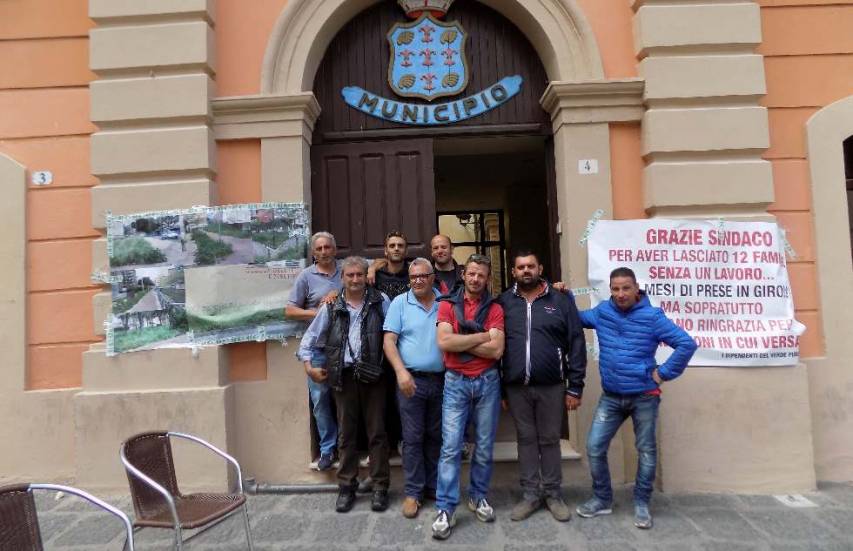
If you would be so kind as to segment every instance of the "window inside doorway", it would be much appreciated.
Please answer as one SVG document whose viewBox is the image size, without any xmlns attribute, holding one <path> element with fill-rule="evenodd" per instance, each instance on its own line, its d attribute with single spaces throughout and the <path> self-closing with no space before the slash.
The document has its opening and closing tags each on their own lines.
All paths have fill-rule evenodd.
<svg viewBox="0 0 853 551">
<path fill-rule="evenodd" d="M 437 212 L 437 225 L 439 232 L 450 237 L 454 245 L 453 256 L 457 263 L 463 264 L 470 255 L 475 253 L 485 255 L 490 259 L 492 264 L 490 288 L 493 294 L 498 294 L 506 288 L 506 242 L 504 234 L 504 214 L 502 210 L 467 210 L 465 211 L 447 211 Z"/>
</svg>

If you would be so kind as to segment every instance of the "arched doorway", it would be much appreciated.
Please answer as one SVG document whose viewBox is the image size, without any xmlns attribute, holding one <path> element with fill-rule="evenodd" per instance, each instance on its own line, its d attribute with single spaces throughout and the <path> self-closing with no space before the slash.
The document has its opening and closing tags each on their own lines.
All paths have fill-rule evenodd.
<svg viewBox="0 0 853 551">
<path fill-rule="evenodd" d="M 547 114 L 553 139 L 553 172 L 544 175 L 555 182 L 559 223 L 550 228 L 553 246 L 558 247 L 563 280 L 574 286 L 586 285 L 586 256 L 580 239 L 593 212 L 599 209 L 611 213 L 610 122 L 639 121 L 643 114 L 641 78 L 605 80 L 594 35 L 574 0 L 480 0 L 476 3 L 492 8 L 522 32 L 534 49 L 548 76 L 545 91 L 537 100 Z M 301 201 L 312 204 L 318 199 L 311 175 L 310 157 L 319 116 L 323 111 L 312 90 L 321 61 L 338 32 L 363 11 L 377 4 L 377 0 L 289 0 L 270 36 L 264 58 L 260 95 L 215 99 L 216 140 L 261 139 L 261 192 L 263 201 Z M 279 346 L 267 346 L 268 383 L 240 387 L 238 396 L 242 409 L 240 426 L 248 431 L 258 431 L 259 424 L 252 422 L 268 403 L 279 401 L 283 391 L 302 388 L 301 372 L 293 367 L 292 353 Z M 275 479 L 307 479 L 300 462 L 273 461 L 249 446 L 245 453 L 254 457 L 257 473 L 268 472 Z M 306 457 L 309 446 L 302 446 L 302 433 L 273 426 L 260 432 L 275 441 L 284 437 L 290 444 L 281 452 L 288 456 Z M 572 446 L 581 451 L 584 437 L 578 427 L 587 425 L 593 411 L 586 407 L 570 418 Z M 294 405 L 291 426 L 308 426 L 310 416 Z M 598 160 L 598 171 L 581 174 L 578 169 L 581 160 Z M 589 401 L 595 403 L 594 383 L 590 383 Z M 482 140 L 497 140 L 492 135 Z"/>
<path fill-rule="evenodd" d="M 395 25 L 409 24 L 405 13 L 394 3 L 381 3 L 363 11 L 347 23 L 332 40 L 318 68 L 312 89 L 322 110 L 311 139 L 313 228 L 332 231 L 337 236 L 340 253 L 381 257 L 384 233 L 399 229 L 408 236 L 411 256 L 428 256 L 429 238 L 438 231 L 452 235 L 459 263 L 474 251 L 492 256 L 495 265 L 492 290 L 499 292 L 511 282 L 507 270 L 509 250 L 520 247 L 538 247 L 549 277 L 559 278 L 559 249 L 552 229 L 556 224 L 556 191 L 553 178 L 552 134 L 549 114 L 539 104 L 548 82 L 544 66 L 527 38 L 500 13 L 474 0 L 457 0 L 442 20 L 459 24 L 467 36 L 462 47 L 467 64 L 467 88 L 433 101 L 396 95 L 389 74 L 390 49 L 386 36 Z M 519 93 L 486 113 L 450 124 L 405 125 L 388 119 L 400 109 L 424 112 L 429 105 L 444 104 L 464 114 L 466 97 L 488 102 L 490 86 L 517 74 L 522 82 Z M 423 52 L 432 53 L 438 60 L 409 53 L 409 65 L 429 71 L 437 65 L 441 71 L 441 49 L 437 35 Z M 345 102 L 341 90 L 357 86 L 369 101 L 377 97 L 377 107 L 358 108 Z"/>
</svg>

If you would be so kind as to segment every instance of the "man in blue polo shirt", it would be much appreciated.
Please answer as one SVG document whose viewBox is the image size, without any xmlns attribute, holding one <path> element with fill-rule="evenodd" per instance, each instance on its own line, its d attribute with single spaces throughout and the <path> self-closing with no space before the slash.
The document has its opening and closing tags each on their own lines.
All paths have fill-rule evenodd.
<svg viewBox="0 0 853 551">
<path fill-rule="evenodd" d="M 403 449 L 402 453 L 405 495 L 402 512 L 406 518 L 415 518 L 425 496 L 434 497 L 437 483 L 437 466 L 441 445 L 442 400 L 444 367 L 441 354 L 436 342 L 437 293 L 433 287 L 435 277 L 432 265 L 426 258 L 418 258 L 410 263 L 408 272 L 410 289 L 393 300 L 386 315 L 384 325 L 384 353 L 396 373 L 398 388 L 397 394 L 402 428 Z"/>
</svg>

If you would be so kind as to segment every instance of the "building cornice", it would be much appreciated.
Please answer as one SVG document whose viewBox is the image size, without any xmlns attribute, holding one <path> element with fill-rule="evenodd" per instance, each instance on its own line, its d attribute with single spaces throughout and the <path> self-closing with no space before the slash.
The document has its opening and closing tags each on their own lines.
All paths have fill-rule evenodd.
<svg viewBox="0 0 853 551">
<path fill-rule="evenodd" d="M 562 124 L 581 123 L 632 122 L 641 120 L 644 112 L 643 95 L 645 83 L 642 78 L 568 82 L 550 82 L 539 103 L 550 113 L 555 132 Z"/>
<path fill-rule="evenodd" d="M 214 120 L 213 125 L 216 140 L 225 140 L 295 136 L 312 132 L 316 121 L 322 109 L 313 93 L 306 92 L 292 95 L 262 95 L 223 97 L 212 100 L 211 105 Z"/>
</svg>

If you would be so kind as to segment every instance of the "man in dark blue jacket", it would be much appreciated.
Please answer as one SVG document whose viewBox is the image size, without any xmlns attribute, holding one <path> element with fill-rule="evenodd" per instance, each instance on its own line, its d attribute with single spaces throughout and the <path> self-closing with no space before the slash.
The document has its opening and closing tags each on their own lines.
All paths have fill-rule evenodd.
<svg viewBox="0 0 853 551">
<path fill-rule="evenodd" d="M 611 298 L 592 309 L 580 312 L 584 327 L 596 330 L 600 349 L 599 365 L 603 390 L 587 440 L 587 452 L 593 483 L 594 497 L 577 507 L 577 514 L 586 518 L 612 513 L 612 492 L 607 456 L 610 441 L 627 417 L 632 417 L 638 455 L 638 464 L 634 494 L 634 525 L 645 530 L 653 527 L 649 508 L 656 468 L 656 443 L 655 428 L 661 394 L 660 385 L 681 375 L 697 347 L 692 337 L 666 317 L 662 310 L 651 305 L 647 296 L 639 289 L 634 272 L 621 266 L 610 273 Z M 674 349 L 672 355 L 659 367 L 656 362 L 655 354 L 661 341 Z"/>
<path fill-rule="evenodd" d="M 542 267 L 536 254 L 523 249 L 513 256 L 513 276 L 516 284 L 501 295 L 500 302 L 504 309 L 506 348 L 502 363 L 502 380 L 507 401 L 516 425 L 520 481 L 523 492 L 522 500 L 512 509 L 511 519 L 517 521 L 527 518 L 544 504 L 558 521 L 568 521 L 571 516 L 570 510 L 563 500 L 560 491 L 562 477 L 560 439 L 565 409 L 573 410 L 580 406 L 586 368 L 586 351 L 584 335 L 572 294 L 557 292 L 541 277 Z"/>
</svg>

